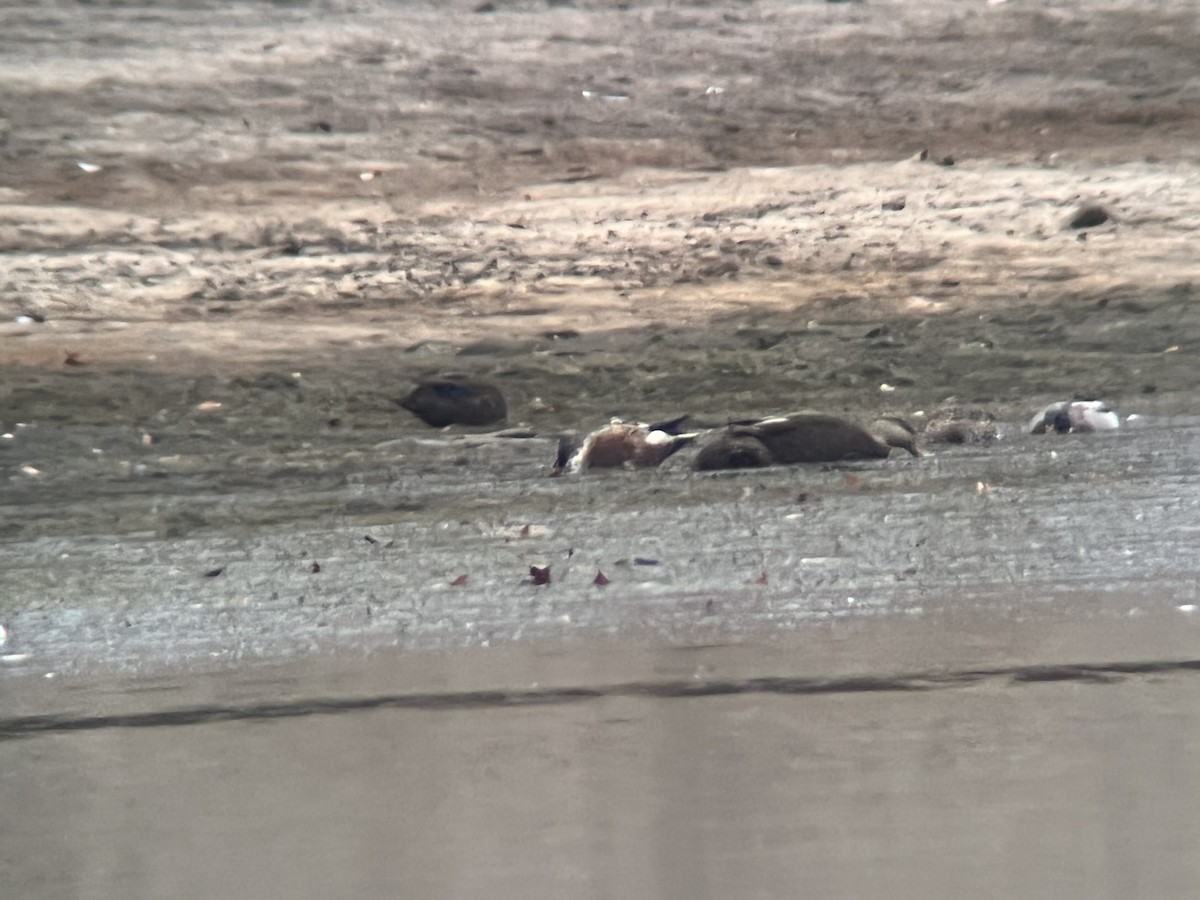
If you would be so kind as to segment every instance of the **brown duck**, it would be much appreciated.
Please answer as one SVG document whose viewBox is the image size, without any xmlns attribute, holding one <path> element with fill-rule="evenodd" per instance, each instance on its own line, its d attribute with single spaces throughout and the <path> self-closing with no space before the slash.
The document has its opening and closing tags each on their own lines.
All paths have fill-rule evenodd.
<svg viewBox="0 0 1200 900">
<path fill-rule="evenodd" d="M 669 421 L 651 424 L 614 419 L 608 424 L 590 433 L 580 443 L 569 435 L 560 438 L 557 458 L 551 474 L 577 474 L 591 469 L 612 468 L 643 468 L 657 466 L 675 452 L 695 440 L 696 434 L 682 432 L 680 428 L 686 416 Z"/>
<path fill-rule="evenodd" d="M 770 418 L 751 423 L 737 423 L 728 427 L 700 451 L 694 463 L 695 468 L 701 470 L 760 467 L 772 464 L 786 464 L 886 458 L 893 447 L 901 447 L 913 455 L 919 455 L 912 426 L 897 417 L 883 417 L 872 426 L 875 433 L 851 421 L 830 415 L 817 413 L 799 413 L 784 417 Z"/>
</svg>

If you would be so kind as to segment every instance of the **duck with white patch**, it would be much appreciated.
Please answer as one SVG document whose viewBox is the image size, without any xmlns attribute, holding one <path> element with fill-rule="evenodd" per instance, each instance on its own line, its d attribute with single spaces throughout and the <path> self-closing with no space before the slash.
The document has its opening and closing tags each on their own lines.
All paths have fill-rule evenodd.
<svg viewBox="0 0 1200 900">
<path fill-rule="evenodd" d="M 606 425 L 590 433 L 579 443 L 570 435 L 560 438 L 557 459 L 551 474 L 577 474 L 591 469 L 638 468 L 656 467 L 678 450 L 695 440 L 697 432 L 682 432 L 680 427 L 686 416 L 669 421 L 650 424 L 614 418 Z"/>
<path fill-rule="evenodd" d="M 1034 416 L 1030 423 L 1029 429 L 1031 434 L 1041 434 L 1052 432 L 1060 434 L 1075 433 L 1085 433 L 1116 430 L 1120 428 L 1121 422 L 1120 417 L 1106 402 L 1097 400 L 1078 400 L 1074 401 L 1060 401 L 1050 404 Z"/>
</svg>

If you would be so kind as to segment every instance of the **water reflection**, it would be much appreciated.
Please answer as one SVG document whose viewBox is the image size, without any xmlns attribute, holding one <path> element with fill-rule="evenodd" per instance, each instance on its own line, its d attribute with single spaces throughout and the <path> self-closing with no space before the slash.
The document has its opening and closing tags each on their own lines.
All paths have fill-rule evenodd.
<svg viewBox="0 0 1200 900">
<path fill-rule="evenodd" d="M 115 699 L 79 696 L 75 709 L 51 717 L 9 716 L 0 750 L 0 804 L 5 816 L 0 895 L 51 897 L 527 897 L 984 896 L 1065 897 L 1195 896 L 1200 883 L 1200 859 L 1191 850 L 1197 809 L 1200 706 L 1194 700 L 1200 664 L 1192 660 L 935 669 L 897 677 L 740 676 L 775 665 L 760 647 L 662 651 L 645 680 L 612 681 L 613 659 L 553 660 L 576 671 L 580 688 L 535 685 L 501 690 L 460 690 L 475 657 L 446 658 L 459 674 L 436 690 L 379 692 L 380 669 L 356 686 L 354 677 L 260 681 L 252 691 L 232 674 L 132 698 L 133 712 L 104 711 Z"/>
</svg>

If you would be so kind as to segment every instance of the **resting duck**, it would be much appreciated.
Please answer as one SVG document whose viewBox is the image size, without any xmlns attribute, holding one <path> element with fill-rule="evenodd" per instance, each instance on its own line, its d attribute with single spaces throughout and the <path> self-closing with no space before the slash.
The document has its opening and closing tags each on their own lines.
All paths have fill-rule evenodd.
<svg viewBox="0 0 1200 900">
<path fill-rule="evenodd" d="M 930 417 L 923 432 L 924 439 L 930 443 L 955 444 L 966 444 L 987 443 L 996 439 L 998 435 L 995 415 L 989 411 L 978 407 L 958 405 L 952 401 L 947 401 L 937 408 Z"/>
<path fill-rule="evenodd" d="M 433 375 L 420 380 L 415 388 L 405 397 L 396 401 L 399 406 L 410 411 L 428 425 L 439 428 L 454 424 L 478 426 L 496 423 L 506 418 L 507 412 L 505 400 L 499 388 L 492 382 L 470 375 L 453 373 Z"/>
<path fill-rule="evenodd" d="M 782 417 L 770 418 L 751 423 L 734 423 L 701 449 L 693 465 L 698 470 L 760 467 L 772 464 L 827 462 L 860 459 L 886 458 L 894 447 L 901 447 L 915 456 L 920 454 L 915 442 L 915 429 L 902 418 L 889 416 L 876 421 L 870 430 L 850 421 L 835 416 L 815 413 L 801 413 Z"/>
<path fill-rule="evenodd" d="M 1030 424 L 1030 433 L 1041 434 L 1051 431 L 1059 434 L 1117 430 L 1121 425 L 1119 415 L 1103 401 L 1092 400 L 1082 401 L 1060 401 L 1050 404 L 1034 416 Z"/>
<path fill-rule="evenodd" d="M 637 468 L 657 466 L 679 449 L 695 440 L 697 432 L 685 433 L 679 429 L 686 416 L 671 421 L 652 424 L 629 422 L 614 417 L 608 424 L 590 433 L 579 443 L 571 435 L 560 438 L 557 459 L 551 474 L 575 474 L 594 468 Z"/>
</svg>

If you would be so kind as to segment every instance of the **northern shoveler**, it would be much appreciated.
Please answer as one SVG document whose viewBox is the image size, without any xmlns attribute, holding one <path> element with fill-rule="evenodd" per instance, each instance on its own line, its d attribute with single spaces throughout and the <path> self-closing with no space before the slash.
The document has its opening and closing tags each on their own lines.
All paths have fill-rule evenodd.
<svg viewBox="0 0 1200 900">
<path fill-rule="evenodd" d="M 439 428 L 454 424 L 477 426 L 493 424 L 506 418 L 507 409 L 504 397 L 497 385 L 487 380 L 466 374 L 451 373 L 429 376 L 420 380 L 415 388 L 405 397 L 394 402 L 415 415 L 427 424 Z"/>
<path fill-rule="evenodd" d="M 671 421 L 651 424 L 630 422 L 615 418 L 608 424 L 590 433 L 579 443 L 568 435 L 560 439 L 554 474 L 574 474 L 595 468 L 637 468 L 657 466 L 677 450 L 693 441 L 698 435 L 679 431 L 685 416 Z"/>
<path fill-rule="evenodd" d="M 1121 425 L 1119 415 L 1103 401 L 1094 400 L 1086 401 L 1060 401 L 1050 404 L 1034 416 L 1030 423 L 1029 430 L 1034 434 L 1053 432 L 1061 434 L 1117 430 Z"/>
</svg>

